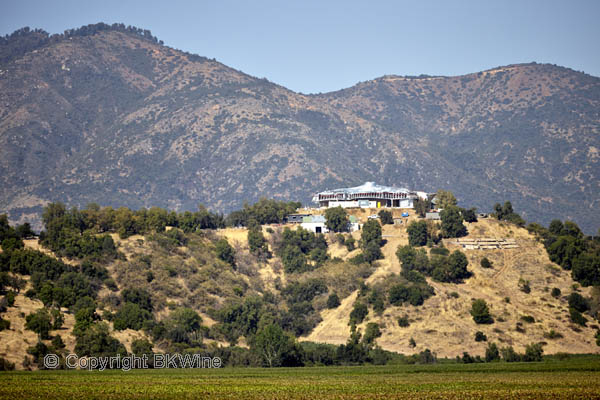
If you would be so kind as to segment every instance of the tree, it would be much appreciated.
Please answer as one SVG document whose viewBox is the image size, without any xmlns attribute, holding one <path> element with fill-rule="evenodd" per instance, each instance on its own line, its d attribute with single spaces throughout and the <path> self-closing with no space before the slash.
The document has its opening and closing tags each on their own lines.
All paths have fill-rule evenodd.
<svg viewBox="0 0 600 400">
<path fill-rule="evenodd" d="M 77 341 L 75 347 L 75 352 L 78 356 L 99 357 L 108 357 L 120 355 L 123 356 L 127 355 L 126 348 L 116 339 L 109 334 L 109 329 L 107 323 L 94 323 L 84 332 L 80 335 L 77 336 Z"/>
<path fill-rule="evenodd" d="M 492 268 L 492 264 L 487 257 L 483 257 L 480 263 L 481 267 L 484 268 Z"/>
<path fill-rule="evenodd" d="M 569 307 L 574 309 L 580 312 L 584 312 L 590 309 L 590 307 L 588 301 L 582 296 L 578 293 L 574 292 L 568 296 L 568 301 Z"/>
<path fill-rule="evenodd" d="M 148 311 L 140 307 L 138 304 L 127 302 L 118 310 L 114 318 L 114 329 L 117 330 L 131 329 L 139 331 L 147 320 L 152 320 L 152 314 Z"/>
<path fill-rule="evenodd" d="M 523 357 L 523 361 L 528 362 L 537 362 L 542 361 L 543 357 L 543 349 L 542 344 L 538 343 L 533 343 L 526 346 L 526 348 L 525 353 Z"/>
<path fill-rule="evenodd" d="M 381 224 L 384 225 L 388 224 L 392 224 L 394 223 L 393 218 L 393 216 L 391 212 L 386 210 L 381 210 L 378 214 L 380 218 Z"/>
<path fill-rule="evenodd" d="M 379 324 L 371 322 L 367 324 L 364 335 L 362 340 L 364 344 L 370 346 L 374 344 L 375 339 L 382 336 L 382 333 L 380 329 Z"/>
<path fill-rule="evenodd" d="M 431 201 L 427 199 L 424 199 L 418 198 L 414 200 L 413 204 L 415 211 L 421 218 L 425 217 L 427 212 L 431 209 Z"/>
<path fill-rule="evenodd" d="M 49 333 L 52 328 L 52 321 L 51 316 L 45 308 L 42 308 L 26 316 L 26 321 L 25 328 L 33 331 L 39 335 L 42 340 L 49 339 Z"/>
<path fill-rule="evenodd" d="M 217 255 L 218 258 L 226 262 L 232 266 L 235 266 L 235 252 L 232 246 L 228 243 L 227 239 L 224 238 L 217 241 L 215 246 Z"/>
<path fill-rule="evenodd" d="M 448 238 L 452 238 L 465 236 L 467 233 L 466 227 L 463 224 L 463 220 L 462 216 L 458 207 L 454 206 L 449 206 L 444 208 L 440 214 L 441 222 L 441 229 L 443 237 Z"/>
<path fill-rule="evenodd" d="M 472 307 L 470 312 L 472 316 L 474 321 L 478 324 L 490 324 L 494 322 L 493 318 L 490 314 L 489 309 L 486 302 L 482 299 L 477 299 L 472 302 Z"/>
<path fill-rule="evenodd" d="M 341 304 L 338 296 L 336 292 L 330 294 L 327 300 L 327 308 L 330 309 L 336 308 Z"/>
<path fill-rule="evenodd" d="M 407 230 L 409 237 L 409 246 L 423 246 L 427 244 L 428 237 L 427 230 L 427 223 L 424 221 L 413 221 L 408 225 Z"/>
<path fill-rule="evenodd" d="M 359 324 L 364 320 L 368 314 L 368 309 L 367 305 L 359 301 L 355 301 L 353 309 L 350 314 L 350 325 Z"/>
<path fill-rule="evenodd" d="M 500 360 L 500 353 L 496 343 L 492 342 L 491 341 L 486 349 L 485 356 L 485 361 L 487 362 L 491 362 Z"/>
<path fill-rule="evenodd" d="M 472 223 L 473 222 L 477 222 L 477 209 L 475 208 L 472 208 L 468 209 L 461 209 L 461 213 L 465 221 L 468 222 Z"/>
<path fill-rule="evenodd" d="M 294 339 L 283 332 L 279 325 L 272 324 L 268 324 L 258 331 L 253 341 L 252 346 L 253 350 L 261 357 L 265 366 L 270 367 L 297 366 L 302 365 L 302 361 L 301 352 Z"/>
<path fill-rule="evenodd" d="M 250 252 L 256 255 L 261 258 L 268 258 L 269 256 L 268 246 L 265 239 L 263 234 L 260 228 L 251 228 L 248 232 L 248 241 Z"/>
<path fill-rule="evenodd" d="M 382 242 L 382 230 L 381 226 L 377 220 L 373 219 L 369 219 L 364 225 L 362 230 L 361 237 L 361 242 L 364 250 L 368 243 L 373 242 L 377 244 L 377 246 L 381 246 Z"/>
<path fill-rule="evenodd" d="M 451 191 L 441 190 L 441 189 L 437 191 L 435 198 L 437 207 L 440 208 L 445 209 L 451 206 L 456 206 L 457 202 L 456 198 L 455 197 Z"/>
<path fill-rule="evenodd" d="M 336 232 L 344 232 L 348 230 L 348 226 L 349 222 L 347 212 L 340 206 L 332 208 L 328 208 L 325 212 L 326 225 L 329 230 Z"/>
</svg>

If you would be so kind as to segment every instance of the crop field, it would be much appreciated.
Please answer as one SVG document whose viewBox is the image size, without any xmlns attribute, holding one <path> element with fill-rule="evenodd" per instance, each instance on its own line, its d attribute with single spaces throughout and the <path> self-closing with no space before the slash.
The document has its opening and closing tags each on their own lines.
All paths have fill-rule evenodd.
<svg viewBox="0 0 600 400">
<path fill-rule="evenodd" d="M 229 399 L 414 399 L 477 399 L 482 398 L 505 399 L 600 399 L 600 362 L 598 358 L 581 357 L 564 361 L 548 361 L 539 363 L 447 364 L 417 366 L 403 365 L 355 367 L 322 367 L 267 369 L 249 368 L 227 368 L 210 370 L 190 369 L 118 371 L 62 371 L 6 372 L 0 373 L 0 399 L 36 398 L 41 399 L 135 399 L 150 398 L 169 399 L 194 398 Z"/>
</svg>

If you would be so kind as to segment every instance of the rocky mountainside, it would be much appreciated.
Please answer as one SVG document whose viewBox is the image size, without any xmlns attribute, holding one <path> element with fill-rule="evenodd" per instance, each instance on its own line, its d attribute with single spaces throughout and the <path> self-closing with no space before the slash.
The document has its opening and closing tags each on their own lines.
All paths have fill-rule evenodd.
<svg viewBox="0 0 600 400">
<path fill-rule="evenodd" d="M 0 40 L 0 212 L 8 212 L 13 221 L 35 220 L 47 201 L 61 201 L 73 206 L 93 201 L 105 205 L 124 205 L 135 208 L 155 205 L 178 210 L 195 209 L 200 202 L 212 209 L 227 212 L 262 196 L 309 202 L 312 193 L 327 188 L 353 186 L 368 181 L 432 191 L 442 188 L 452 190 L 462 204 L 489 210 L 494 203 L 509 200 L 527 220 L 547 223 L 551 218 L 573 219 L 590 234 L 600 226 L 600 213 L 595 212 L 600 196 L 600 79 L 562 67 L 536 64 L 513 65 L 458 77 L 409 77 L 387 76 L 330 94 L 304 95 L 228 67 L 218 62 L 166 47 L 148 32 L 122 25 L 97 24 L 51 36 L 42 31 L 22 30 Z"/>
</svg>

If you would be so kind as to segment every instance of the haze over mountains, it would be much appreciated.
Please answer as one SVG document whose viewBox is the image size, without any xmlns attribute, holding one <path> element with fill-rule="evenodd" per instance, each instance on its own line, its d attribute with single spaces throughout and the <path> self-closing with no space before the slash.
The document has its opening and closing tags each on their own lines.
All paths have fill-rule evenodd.
<svg viewBox="0 0 600 400">
<path fill-rule="evenodd" d="M 510 200 L 526 220 L 547 223 L 553 218 L 572 219 L 588 233 L 595 233 L 600 225 L 599 201 L 600 197 L 600 78 L 553 65 L 530 64 L 512 65 L 458 77 L 410 77 L 386 76 L 335 92 L 306 96 L 235 70 L 213 60 L 175 50 L 161 44 L 146 30 L 98 24 L 50 37 L 43 31 L 21 30 L 0 42 L 0 212 L 7 211 L 14 222 L 35 218 L 48 201 L 62 201 L 69 205 L 99 204 L 137 208 L 156 205 L 178 210 L 196 209 L 199 202 L 212 209 L 228 212 L 262 196 L 309 202 L 313 193 L 328 188 L 359 185 L 365 181 L 429 191 L 452 189 L 461 204 L 489 211 L 494 203 Z"/>
</svg>

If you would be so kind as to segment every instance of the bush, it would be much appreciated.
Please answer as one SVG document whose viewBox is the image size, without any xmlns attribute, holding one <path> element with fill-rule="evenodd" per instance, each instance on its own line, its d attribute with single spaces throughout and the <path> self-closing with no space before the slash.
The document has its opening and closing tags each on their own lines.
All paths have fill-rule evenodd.
<svg viewBox="0 0 600 400">
<path fill-rule="evenodd" d="M 350 321 L 349 323 L 350 325 L 362 323 L 368 314 L 368 309 L 367 305 L 359 301 L 355 301 L 353 309 L 350 314 Z"/>
<path fill-rule="evenodd" d="M 330 294 L 327 300 L 327 308 L 330 309 L 336 308 L 341 304 L 338 296 L 336 292 Z"/>
<path fill-rule="evenodd" d="M 393 217 L 392 213 L 386 210 L 381 210 L 378 214 L 380 218 L 381 224 L 384 225 L 389 224 L 393 224 Z"/>
<path fill-rule="evenodd" d="M 477 299 L 472 302 L 471 314 L 475 323 L 480 324 L 492 324 L 494 321 L 489 311 L 487 304 L 483 299 Z"/>
<path fill-rule="evenodd" d="M 582 313 L 589 310 L 590 308 L 588 301 L 582 296 L 578 293 L 574 292 L 568 296 L 568 301 L 569 307 L 574 309 Z"/>
<path fill-rule="evenodd" d="M 551 291 L 551 295 L 552 297 L 557 298 L 561 295 L 561 290 L 558 288 L 554 287 Z"/>
<path fill-rule="evenodd" d="M 492 264 L 487 257 L 483 257 L 480 263 L 480 264 L 482 268 L 492 268 Z"/>
<path fill-rule="evenodd" d="M 475 335 L 475 340 L 476 342 L 487 341 L 487 337 L 483 332 L 479 331 L 477 331 Z"/>
<path fill-rule="evenodd" d="M 356 241 L 355 240 L 352 236 L 349 236 L 345 241 L 345 245 L 347 249 L 349 252 L 354 250 Z"/>
<path fill-rule="evenodd" d="M 570 318 L 570 320 L 574 323 L 582 326 L 586 326 L 587 320 L 577 309 L 573 308 L 569 308 Z"/>
<path fill-rule="evenodd" d="M 15 364 L 10 362 L 2 357 L 0 357 L 0 371 L 11 371 L 15 369 Z"/>
<path fill-rule="evenodd" d="M 544 332 L 543 337 L 547 339 L 556 339 L 563 338 L 563 335 L 556 331 L 552 329 L 550 331 L 546 332 Z"/>
<path fill-rule="evenodd" d="M 533 323 L 535 322 L 535 318 L 532 316 L 528 315 L 524 315 L 520 317 L 521 320 L 527 323 Z"/>
<path fill-rule="evenodd" d="M 405 315 L 406 316 L 398 317 L 397 323 L 398 322 L 399 327 L 407 327 L 411 324 L 410 323 L 407 316 Z"/>
</svg>

